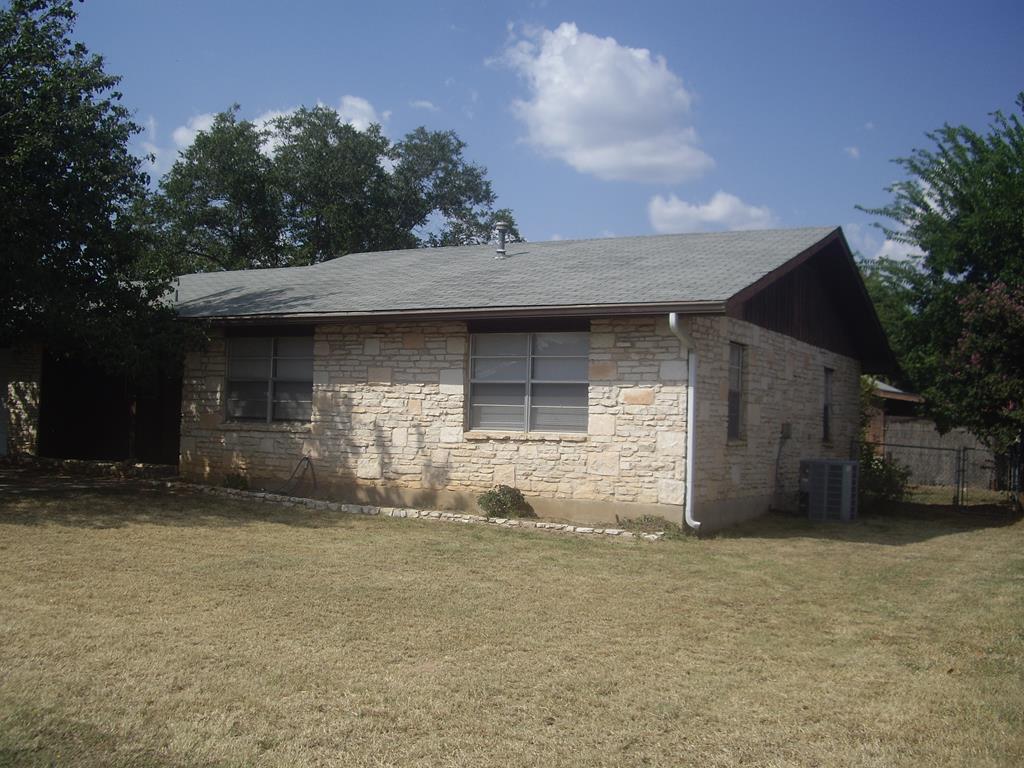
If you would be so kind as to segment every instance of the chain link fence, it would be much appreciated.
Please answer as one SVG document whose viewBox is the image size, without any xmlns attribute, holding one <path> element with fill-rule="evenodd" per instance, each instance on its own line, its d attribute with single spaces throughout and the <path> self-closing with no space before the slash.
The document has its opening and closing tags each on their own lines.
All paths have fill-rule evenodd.
<svg viewBox="0 0 1024 768">
<path fill-rule="evenodd" d="M 996 455 L 987 449 L 974 447 L 942 447 L 896 443 L 868 443 L 875 454 L 897 463 L 909 472 L 908 501 L 924 504 L 952 505 L 958 507 L 999 504 L 1006 502 L 1010 495 L 1021 492 L 1022 473 L 1022 452 L 1018 449 L 1003 455 Z M 859 456 L 859 444 L 855 444 L 853 456 Z"/>
</svg>

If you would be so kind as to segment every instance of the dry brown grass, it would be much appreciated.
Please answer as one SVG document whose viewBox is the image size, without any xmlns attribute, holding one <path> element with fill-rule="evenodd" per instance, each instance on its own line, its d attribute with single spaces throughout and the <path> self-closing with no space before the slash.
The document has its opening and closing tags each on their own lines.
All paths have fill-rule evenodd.
<svg viewBox="0 0 1024 768">
<path fill-rule="evenodd" d="M 474 526 L 356 518 L 177 494 L 110 490 L 0 497 L 0 764 L 99 766 L 734 766 L 1011 766 L 1024 762 L 1024 525 L 987 517 L 869 519 L 850 525 L 818 525 L 772 517 L 713 539 L 646 544 L 527 534 Z"/>
</svg>

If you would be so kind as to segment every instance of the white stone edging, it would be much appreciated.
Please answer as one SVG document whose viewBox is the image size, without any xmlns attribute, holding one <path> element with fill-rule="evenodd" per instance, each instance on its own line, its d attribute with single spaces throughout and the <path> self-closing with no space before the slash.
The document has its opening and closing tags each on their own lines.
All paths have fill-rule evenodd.
<svg viewBox="0 0 1024 768">
<path fill-rule="evenodd" d="M 168 487 L 184 487 L 208 494 L 233 498 L 244 498 L 292 507 L 298 506 L 306 508 L 360 515 L 427 520 L 473 524 L 484 524 L 510 529 L 514 528 L 580 535 L 599 535 L 653 542 L 663 540 L 665 532 L 635 532 L 617 528 L 604 528 L 525 519 L 493 518 L 478 515 L 445 511 L 352 504 L 263 492 L 249 491 L 183 482 L 165 481 L 150 481 Z"/>
</svg>

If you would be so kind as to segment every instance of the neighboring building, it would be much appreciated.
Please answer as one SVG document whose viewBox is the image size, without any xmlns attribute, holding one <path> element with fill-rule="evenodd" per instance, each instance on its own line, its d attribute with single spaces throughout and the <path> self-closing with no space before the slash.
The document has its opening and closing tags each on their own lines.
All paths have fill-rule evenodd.
<svg viewBox="0 0 1024 768">
<path fill-rule="evenodd" d="M 1000 486 L 1000 465 L 995 454 L 970 432 L 963 428 L 953 428 L 941 434 L 934 421 L 921 413 L 925 398 L 917 394 L 874 379 L 871 383 L 874 401 L 870 408 L 866 435 L 868 441 L 874 444 L 876 453 L 896 460 L 910 471 L 910 484 L 917 486 L 950 486 L 960 482 L 969 487 L 993 490 Z M 966 452 L 966 460 L 961 457 L 961 452 Z"/>
<path fill-rule="evenodd" d="M 903 390 L 879 380 L 869 380 L 874 400 L 868 408 L 868 420 L 866 432 L 867 441 L 881 445 L 886 442 L 887 430 L 894 419 L 899 420 L 918 419 L 918 408 L 925 401 L 921 395 Z M 934 430 L 934 422 L 930 426 Z"/>
<path fill-rule="evenodd" d="M 681 523 L 688 500 L 693 517 L 709 529 L 795 503 L 800 458 L 847 457 L 858 427 L 859 373 L 892 371 L 894 360 L 840 229 L 819 228 L 513 244 L 502 259 L 487 245 L 356 254 L 309 267 L 186 275 L 179 279 L 175 303 L 182 317 L 210 321 L 212 339 L 204 351 L 188 355 L 183 383 L 180 470 L 185 477 L 217 483 L 237 472 L 257 486 L 282 487 L 302 456 L 311 457 L 321 492 L 354 499 L 400 505 L 471 509 L 478 493 L 497 483 L 519 487 L 541 515 L 596 522 L 653 513 Z"/>
</svg>

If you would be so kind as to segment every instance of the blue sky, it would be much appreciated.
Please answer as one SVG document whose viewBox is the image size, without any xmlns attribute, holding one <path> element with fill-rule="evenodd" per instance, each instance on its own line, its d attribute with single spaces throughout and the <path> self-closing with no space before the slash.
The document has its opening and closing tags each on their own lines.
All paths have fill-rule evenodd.
<svg viewBox="0 0 1024 768">
<path fill-rule="evenodd" d="M 357 126 L 376 119 L 394 140 L 418 125 L 455 130 L 466 143 L 469 158 L 487 167 L 502 206 L 513 208 L 526 239 L 539 240 L 771 226 L 843 225 L 854 248 L 869 256 L 900 251 L 869 226 L 873 220 L 853 207 L 886 202 L 885 188 L 900 172 L 889 160 L 928 144 L 924 133 L 950 121 L 983 129 L 992 110 L 1013 111 L 1015 94 L 1024 88 L 1024 6 L 1018 2 L 654 2 L 321 2 L 90 0 L 79 7 L 78 38 L 106 59 L 108 71 L 121 75 L 124 100 L 146 128 L 138 150 L 157 152 L 159 173 L 211 115 L 237 102 L 250 120 L 318 102 L 337 108 Z"/>
</svg>

